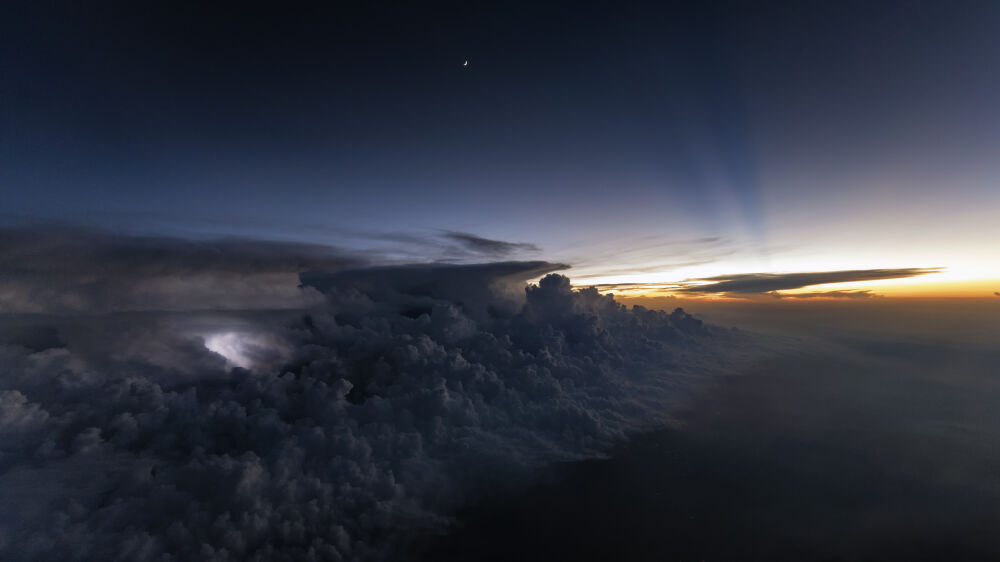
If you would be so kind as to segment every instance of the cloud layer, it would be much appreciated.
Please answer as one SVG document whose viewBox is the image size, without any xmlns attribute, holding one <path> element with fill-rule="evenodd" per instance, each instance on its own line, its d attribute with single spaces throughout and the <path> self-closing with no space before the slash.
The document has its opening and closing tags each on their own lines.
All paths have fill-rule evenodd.
<svg viewBox="0 0 1000 562">
<path fill-rule="evenodd" d="M 301 243 L 240 239 L 193 240 L 162 237 L 121 236 L 95 229 L 54 227 L 0 230 L 0 313 L 87 313 L 135 310 L 244 309 L 249 308 L 293 308 L 320 301 L 317 294 L 304 294 L 293 282 L 299 272 L 308 269 L 336 270 L 363 265 L 367 260 L 327 246 Z"/>
<path fill-rule="evenodd" d="M 524 281 L 562 266 L 541 262 L 476 265 L 385 267 L 302 274 L 303 289 L 321 295 L 320 302 L 287 314 L 239 311 L 174 315 L 158 312 L 3 318 L 8 338 L 0 343 L 0 429 L 5 437 L 0 450 L 0 556 L 5 559 L 252 560 L 379 560 L 400 558 L 413 534 L 438 527 L 446 514 L 525 470 L 556 460 L 593 456 L 630 432 L 664 423 L 712 375 L 729 369 L 747 346 L 737 333 L 714 330 L 680 310 L 671 313 L 624 307 L 593 289 L 573 291 L 567 278 L 553 273 L 525 289 Z M 222 257 L 222 263 L 183 258 L 191 245 L 156 242 L 151 257 L 131 246 L 98 239 L 103 256 L 135 255 L 138 271 L 169 279 L 171 271 L 227 270 L 237 272 L 311 266 L 325 258 L 302 248 L 299 257 L 238 246 L 249 261 Z M 107 286 L 80 290 L 80 295 L 116 295 L 128 303 L 138 295 L 128 283 L 147 278 L 126 268 Z M 73 266 L 88 272 L 100 267 L 83 258 L 58 265 L 34 262 L 24 256 L 5 256 L 6 263 L 37 263 L 29 273 L 49 267 L 58 280 Z M 155 268 L 163 247 L 170 248 L 159 276 Z M 74 247 L 62 238 L 54 248 Z"/>
</svg>

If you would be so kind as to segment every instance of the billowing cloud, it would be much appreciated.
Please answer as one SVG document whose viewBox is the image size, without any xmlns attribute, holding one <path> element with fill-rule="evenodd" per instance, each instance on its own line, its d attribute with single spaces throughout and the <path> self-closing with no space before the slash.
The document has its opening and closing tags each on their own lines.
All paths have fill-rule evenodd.
<svg viewBox="0 0 1000 562">
<path fill-rule="evenodd" d="M 319 302 L 292 312 L 135 312 L 64 317 L 0 316 L 0 322 L 18 325 L 0 334 L 32 334 L 0 342 L 0 501 L 0 558 L 7 560 L 63 559 L 196 560 L 384 560 L 401 558 L 411 538 L 437 528 L 452 510 L 475 500 L 486 489 L 548 462 L 594 456 L 631 432 L 662 424 L 714 373 L 728 372 L 746 346 L 745 335 L 712 329 L 679 309 L 672 313 L 625 307 L 592 289 L 573 291 L 567 278 L 553 273 L 526 289 L 525 281 L 563 267 L 545 262 L 510 262 L 469 266 L 435 265 L 364 268 L 302 274 L 301 284 L 321 297 Z M 166 270 L 199 272 L 216 266 L 197 245 L 153 243 L 118 242 L 98 240 L 103 256 L 125 256 L 155 271 L 158 252 L 168 254 Z M 315 265 L 313 261 L 257 253 L 240 243 L 245 255 L 258 255 L 263 269 Z M 99 266 L 82 259 L 73 263 L 95 273 L 95 283 L 112 283 L 116 295 L 139 277 L 102 275 Z M 6 256 L 7 263 L 31 263 L 31 259 Z M 243 261 L 221 259 L 243 273 Z"/>
<path fill-rule="evenodd" d="M 850 282 L 905 278 L 942 272 L 944 268 L 901 268 L 897 269 L 877 269 L 795 273 L 757 273 L 720 276 L 691 280 L 692 284 L 677 289 L 679 293 L 769 293 L 775 291 L 796 289 L 816 285 Z"/>
<path fill-rule="evenodd" d="M 479 321 L 493 315 L 509 316 L 517 311 L 524 301 L 524 283 L 547 273 L 564 269 L 569 266 L 541 261 L 526 262 L 503 262 L 467 265 L 435 264 L 377 267 L 339 272 L 331 274 L 324 272 L 305 272 L 300 275 L 303 286 L 317 289 L 321 292 L 362 290 L 381 307 L 391 307 L 410 315 L 417 315 L 431 310 L 434 302 L 443 298 L 461 306 L 464 313 Z"/>
</svg>

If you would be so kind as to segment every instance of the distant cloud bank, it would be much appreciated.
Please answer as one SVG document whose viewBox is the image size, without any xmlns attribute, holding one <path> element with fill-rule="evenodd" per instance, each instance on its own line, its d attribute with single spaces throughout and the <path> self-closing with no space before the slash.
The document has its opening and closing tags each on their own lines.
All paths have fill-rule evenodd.
<svg viewBox="0 0 1000 562">
<path fill-rule="evenodd" d="M 945 268 L 900 268 L 896 269 L 878 269 L 788 273 L 757 273 L 728 275 L 691 279 L 669 283 L 623 283 L 594 285 L 601 291 L 619 291 L 623 293 L 642 293 L 654 291 L 677 295 L 727 295 L 741 297 L 757 297 L 764 296 L 795 299 L 824 298 L 852 299 L 873 298 L 879 296 L 868 290 L 837 290 L 794 293 L 781 292 L 819 285 L 853 282 L 906 278 L 943 272 Z"/>
<path fill-rule="evenodd" d="M 875 269 L 796 273 L 758 273 L 718 276 L 695 280 L 700 283 L 686 286 L 676 289 L 682 293 L 737 293 L 741 294 L 768 293 L 775 291 L 797 289 L 810 286 L 837 283 L 905 278 L 942 272 L 944 268 L 901 268 L 897 269 Z"/>
</svg>

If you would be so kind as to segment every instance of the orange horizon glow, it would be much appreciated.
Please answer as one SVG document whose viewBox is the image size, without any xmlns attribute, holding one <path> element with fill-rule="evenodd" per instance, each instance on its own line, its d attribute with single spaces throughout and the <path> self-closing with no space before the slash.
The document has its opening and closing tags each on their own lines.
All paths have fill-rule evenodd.
<svg viewBox="0 0 1000 562">
<path fill-rule="evenodd" d="M 963 217 L 963 230 L 953 229 L 946 233 L 900 228 L 881 230 L 877 237 L 865 233 L 865 227 L 842 216 L 836 225 L 828 225 L 800 240 L 786 230 L 771 232 L 766 243 L 756 244 L 743 238 L 710 238 L 675 244 L 658 244 L 646 239 L 614 240 L 596 260 L 554 253 L 555 260 L 574 265 L 565 273 L 577 287 L 596 286 L 600 292 L 625 297 L 671 297 L 693 301 L 774 300 L 858 300 L 862 297 L 899 299 L 918 298 L 973 298 L 1000 299 L 1000 254 L 988 235 L 972 235 L 973 226 L 984 223 L 983 214 L 995 214 L 995 206 L 981 205 Z M 693 292 L 700 284 L 721 283 L 712 290 L 744 288 L 751 291 L 768 289 L 767 276 L 775 277 L 774 287 L 795 286 L 798 282 L 823 281 L 827 283 L 752 294 Z M 760 275 L 762 282 L 748 285 L 720 281 Z M 879 271 L 899 270 L 900 276 L 877 279 Z M 840 295 L 822 297 L 823 292 L 836 292 Z M 782 283 L 781 276 L 793 277 Z"/>
<path fill-rule="evenodd" d="M 670 298 L 695 301 L 748 301 L 765 300 L 810 301 L 855 301 L 860 299 L 834 296 L 825 296 L 817 294 L 828 292 L 857 293 L 868 293 L 868 299 L 925 299 L 929 298 L 1000 299 L 1000 279 L 952 280 L 934 281 L 919 277 L 824 284 L 767 293 L 746 294 L 728 293 L 694 293 L 681 291 L 662 283 L 643 283 L 639 282 L 618 286 L 598 286 L 598 291 L 604 294 L 611 294 L 621 298 Z M 575 288 L 583 288 L 595 285 L 586 283 L 574 283 Z"/>
</svg>

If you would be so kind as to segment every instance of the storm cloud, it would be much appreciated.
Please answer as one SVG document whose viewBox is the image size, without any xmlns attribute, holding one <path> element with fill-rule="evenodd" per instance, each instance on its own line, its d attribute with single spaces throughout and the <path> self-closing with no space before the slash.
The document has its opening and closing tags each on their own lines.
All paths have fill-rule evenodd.
<svg viewBox="0 0 1000 562">
<path fill-rule="evenodd" d="M 351 260 L 311 247 L 92 238 L 95 248 L 59 236 L 48 244 L 67 255 L 64 263 L 45 263 L 9 251 L 4 260 L 29 276 L 48 270 L 57 279 L 93 272 L 95 287 L 70 286 L 102 314 L 3 314 L 0 348 L 0 428 L 6 436 L 0 448 L 0 556 L 5 559 L 254 560 L 381 560 L 402 558 L 412 537 L 441 529 L 449 513 L 521 474 L 554 461 L 595 457 L 629 433 L 666 424 L 699 388 L 755 351 L 744 335 L 708 326 L 679 309 L 671 313 L 624 306 L 592 289 L 573 290 L 567 277 L 550 273 L 533 286 L 525 282 L 565 266 L 541 262 L 346 268 Z M 317 296 L 293 310 L 108 311 L 139 296 L 129 284 L 164 275 L 226 271 L 250 277 L 257 266 L 266 271 L 304 270 L 284 288 Z M 95 262 L 72 254 L 109 259 L 109 275 Z M 204 248 L 221 248 L 219 261 L 205 257 Z"/>
</svg>

